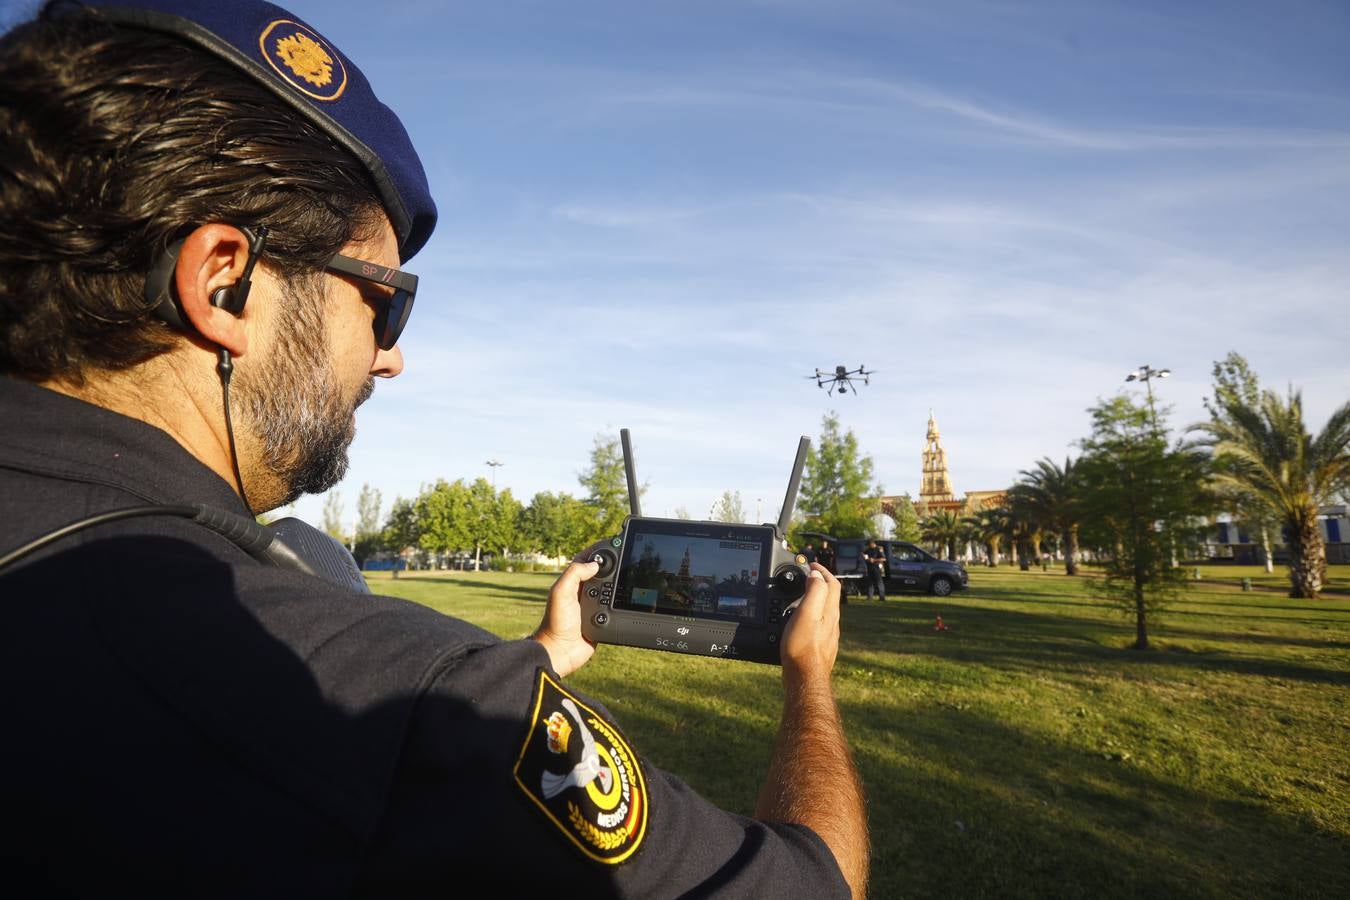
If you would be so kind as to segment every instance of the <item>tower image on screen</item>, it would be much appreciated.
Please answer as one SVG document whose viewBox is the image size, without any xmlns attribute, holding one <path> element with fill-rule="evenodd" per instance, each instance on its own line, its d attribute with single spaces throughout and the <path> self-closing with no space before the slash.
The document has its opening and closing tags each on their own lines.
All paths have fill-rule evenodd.
<svg viewBox="0 0 1350 900">
<path fill-rule="evenodd" d="M 634 548 L 642 548 L 631 565 L 629 608 L 679 614 L 696 613 L 750 619 L 757 616 L 756 589 L 759 579 L 761 544 L 672 535 L 650 534 L 635 536 Z"/>
</svg>

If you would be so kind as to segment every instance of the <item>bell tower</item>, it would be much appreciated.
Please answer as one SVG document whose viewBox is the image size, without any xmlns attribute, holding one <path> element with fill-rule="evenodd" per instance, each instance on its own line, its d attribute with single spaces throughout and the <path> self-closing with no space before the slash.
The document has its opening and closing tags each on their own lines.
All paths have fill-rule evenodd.
<svg viewBox="0 0 1350 900">
<path fill-rule="evenodd" d="M 954 501 L 945 454 L 940 442 L 940 433 L 931 409 L 928 422 L 925 447 L 922 455 L 923 467 L 920 496 L 920 502 L 930 504 L 936 501 Z"/>
</svg>

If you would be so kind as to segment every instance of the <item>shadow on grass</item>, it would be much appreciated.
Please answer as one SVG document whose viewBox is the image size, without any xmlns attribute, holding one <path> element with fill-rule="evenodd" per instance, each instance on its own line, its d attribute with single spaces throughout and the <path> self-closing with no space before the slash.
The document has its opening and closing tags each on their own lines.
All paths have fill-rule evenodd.
<svg viewBox="0 0 1350 900">
<path fill-rule="evenodd" d="M 1133 625 L 1109 620 L 1040 614 L 973 606 L 949 607 L 943 614 L 948 631 L 933 631 L 933 619 L 917 623 L 886 608 L 862 606 L 852 610 L 843 627 L 846 642 L 843 652 L 875 650 L 929 655 L 954 661 L 1022 671 L 1070 668 L 1083 662 L 1111 660 L 1127 665 L 1182 666 L 1200 670 L 1350 685 L 1350 674 L 1342 668 L 1325 668 L 1273 659 L 1234 657 L 1222 648 L 1200 653 L 1163 649 L 1136 651 L 1127 646 L 1133 639 Z M 1150 634 L 1160 644 L 1190 634 L 1185 628 L 1157 627 Z M 1335 648 L 1345 644 L 1336 642 L 1282 641 L 1266 635 L 1266 643 Z M 1203 632 L 1197 635 L 1236 642 L 1257 636 Z"/>
<path fill-rule="evenodd" d="M 433 584 L 460 589 L 483 595 L 499 595 L 513 599 L 535 601 L 543 604 L 548 598 L 548 584 L 535 585 L 512 585 L 496 579 L 479 579 L 436 576 L 412 576 L 404 574 L 397 580 L 401 582 L 417 582 Z"/>
<path fill-rule="evenodd" d="M 1319 616 L 1295 615 L 1284 616 L 1252 615 L 1241 607 L 1236 607 L 1234 612 L 1211 612 L 1181 607 L 1164 612 L 1164 616 L 1178 617 L 1183 616 L 1210 617 L 1228 619 L 1240 618 L 1244 621 L 1281 623 L 1288 625 L 1304 623 L 1326 625 L 1350 625 L 1350 615 L 1336 616 L 1326 616 L 1327 610 L 1317 610 L 1325 615 Z M 1209 609 L 1219 605 L 1203 604 Z"/>
<path fill-rule="evenodd" d="M 1218 642 L 1229 642 L 1241 644 L 1256 644 L 1274 646 L 1281 645 L 1303 647 L 1311 649 L 1343 649 L 1350 650 L 1350 641 L 1331 639 L 1327 640 L 1303 638 L 1290 636 L 1254 633 L 1208 631 L 1200 629 L 1181 627 L 1172 623 L 1166 630 L 1166 635 L 1170 638 L 1180 637 Z"/>
<path fill-rule="evenodd" d="M 875 705 L 858 702 L 842 707 L 854 746 L 870 748 L 857 759 L 866 789 L 874 849 L 870 897 L 943 897 L 1344 896 L 1350 885 L 1344 840 L 1258 803 L 1237 801 L 1155 777 L 1131 764 L 1033 735 L 974 713 L 936 704 L 920 712 L 879 712 Z M 765 772 L 773 723 L 716 716 L 669 685 L 627 684 L 611 707 L 640 751 L 668 770 L 677 772 L 712 801 L 748 813 L 754 799 L 745 774 Z"/>
</svg>

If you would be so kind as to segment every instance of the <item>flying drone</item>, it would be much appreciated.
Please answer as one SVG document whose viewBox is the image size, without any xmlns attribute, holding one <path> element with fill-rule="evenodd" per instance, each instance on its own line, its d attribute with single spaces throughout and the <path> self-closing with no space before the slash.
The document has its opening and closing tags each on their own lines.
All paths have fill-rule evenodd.
<svg viewBox="0 0 1350 900">
<path fill-rule="evenodd" d="M 838 393 L 843 394 L 851 389 L 856 396 L 857 393 L 853 380 L 856 375 L 862 377 L 865 385 L 869 384 L 870 375 L 876 374 L 875 370 L 869 371 L 862 365 L 851 371 L 844 366 L 840 365 L 835 367 L 832 373 L 816 368 L 814 375 L 803 376 L 809 379 L 815 378 L 818 387 L 827 389 L 832 392 L 837 388 Z"/>
</svg>

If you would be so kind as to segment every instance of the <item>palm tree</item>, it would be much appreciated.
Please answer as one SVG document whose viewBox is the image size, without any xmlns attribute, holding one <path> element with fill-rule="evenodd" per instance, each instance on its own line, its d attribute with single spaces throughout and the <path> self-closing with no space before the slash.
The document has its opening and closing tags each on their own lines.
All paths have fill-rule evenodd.
<svg viewBox="0 0 1350 900">
<path fill-rule="evenodd" d="M 990 567 L 998 567 L 1001 542 L 1008 530 L 1007 511 L 1001 507 L 985 507 L 964 520 L 972 530 L 974 539 L 982 544 L 986 552 L 986 564 Z"/>
<path fill-rule="evenodd" d="M 1315 599 L 1322 589 L 1326 574 L 1326 549 L 1317 523 L 1320 507 L 1332 501 L 1350 477 L 1350 402 L 1336 409 L 1319 435 L 1312 437 L 1304 426 L 1301 393 L 1291 389 L 1287 402 L 1272 390 L 1263 391 L 1255 403 L 1231 391 L 1217 396 L 1210 422 L 1194 424 L 1190 429 L 1207 434 L 1203 443 L 1213 449 L 1217 487 L 1237 490 L 1264 506 L 1281 521 L 1289 549 L 1291 597 Z"/>
<path fill-rule="evenodd" d="M 1036 526 L 1027 515 L 1023 507 L 1012 502 L 1013 497 L 1010 492 L 1004 505 L 982 510 L 980 516 L 987 516 L 988 526 L 995 535 L 995 541 L 1006 541 L 1008 548 L 1010 565 L 1015 561 L 1022 571 L 1030 570 L 1034 544 L 1038 534 Z"/>
<path fill-rule="evenodd" d="M 1010 490 L 1010 500 L 1014 508 L 1018 509 L 1041 530 L 1052 531 L 1059 535 L 1061 548 L 1065 557 L 1066 575 L 1078 575 L 1078 536 L 1081 520 L 1081 488 L 1075 472 L 1075 462 L 1066 456 L 1065 463 L 1062 468 L 1047 457 L 1037 462 L 1034 469 L 1021 471 L 1023 479 Z"/>
<path fill-rule="evenodd" d="M 963 522 L 954 510 L 940 509 L 930 514 L 921 524 L 921 533 L 924 540 L 929 541 L 938 547 L 940 553 L 944 548 L 948 559 L 956 559 L 956 544 L 962 539 L 964 532 Z"/>
<path fill-rule="evenodd" d="M 1007 510 L 1008 536 L 1020 570 L 1025 571 L 1030 570 L 1033 552 L 1038 535 L 1038 528 L 1024 505 L 1017 503 L 1010 488 L 1009 495 L 1010 504 Z"/>
</svg>

